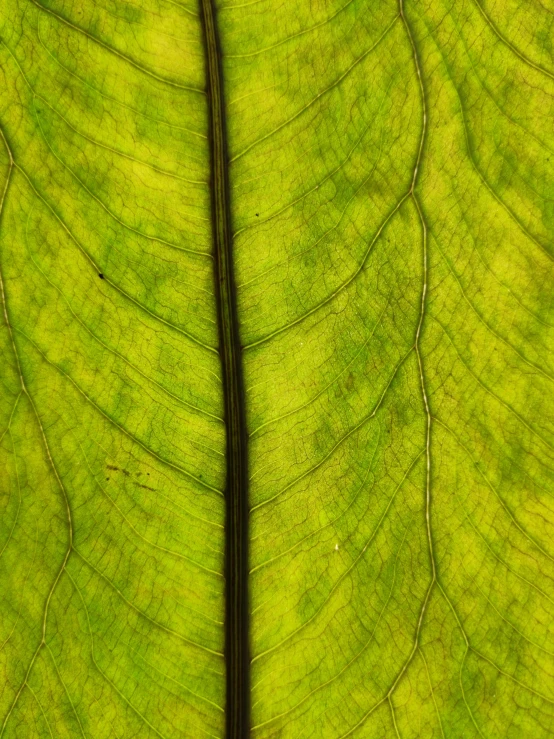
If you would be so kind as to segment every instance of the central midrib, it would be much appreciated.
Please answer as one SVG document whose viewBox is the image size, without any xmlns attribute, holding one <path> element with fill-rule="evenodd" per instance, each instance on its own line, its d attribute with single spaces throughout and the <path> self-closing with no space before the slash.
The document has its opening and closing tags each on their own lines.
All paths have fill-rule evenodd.
<svg viewBox="0 0 554 739">
<path fill-rule="evenodd" d="M 200 0 L 205 42 L 211 172 L 210 181 L 212 216 L 213 249 L 219 342 L 224 398 L 224 416 L 226 428 L 225 547 L 225 603 L 226 735 L 227 739 L 245 739 L 250 734 L 250 674 L 248 564 L 249 521 L 246 414 L 233 259 L 233 244 L 230 215 L 230 198 L 225 110 L 221 56 L 214 0 Z"/>
</svg>

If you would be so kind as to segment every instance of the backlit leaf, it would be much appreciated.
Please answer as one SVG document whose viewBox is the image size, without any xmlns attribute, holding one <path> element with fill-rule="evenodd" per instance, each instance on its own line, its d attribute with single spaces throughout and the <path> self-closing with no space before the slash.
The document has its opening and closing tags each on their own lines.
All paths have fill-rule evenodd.
<svg viewBox="0 0 554 739">
<path fill-rule="evenodd" d="M 3 0 L 0 7 L 0 267 L 2 300 L 0 396 L 0 738 L 223 737 L 226 723 L 225 596 L 226 489 L 230 470 L 216 277 L 217 186 L 229 204 L 248 441 L 251 673 L 239 677 L 251 691 L 251 735 L 255 737 L 453 737 L 548 737 L 554 733 L 553 387 L 554 383 L 554 7 L 549 0 L 319 0 L 216 0 L 228 181 L 218 172 L 212 136 L 204 5 L 187 0 Z"/>
</svg>

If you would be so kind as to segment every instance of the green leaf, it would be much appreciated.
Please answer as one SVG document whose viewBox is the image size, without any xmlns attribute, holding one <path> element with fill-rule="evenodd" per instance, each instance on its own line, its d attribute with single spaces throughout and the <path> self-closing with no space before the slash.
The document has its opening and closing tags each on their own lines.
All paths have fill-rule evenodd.
<svg viewBox="0 0 554 739">
<path fill-rule="evenodd" d="M 4 0 L 0 9 L 0 265 L 2 302 L 0 396 L 0 738 L 50 738 L 304 737 L 548 737 L 554 733 L 553 357 L 554 117 L 553 9 L 550 0 L 486 0 L 277 2 L 273 0 L 216 0 L 213 30 L 210 0 Z M 234 489 L 250 507 L 248 537 L 232 514 Z M 233 542 L 250 553 L 247 583 L 231 563 Z M 249 642 L 251 666 L 236 673 L 235 657 Z M 249 597 L 249 620 L 233 599 Z M 248 459 L 248 488 L 236 470 Z"/>
</svg>

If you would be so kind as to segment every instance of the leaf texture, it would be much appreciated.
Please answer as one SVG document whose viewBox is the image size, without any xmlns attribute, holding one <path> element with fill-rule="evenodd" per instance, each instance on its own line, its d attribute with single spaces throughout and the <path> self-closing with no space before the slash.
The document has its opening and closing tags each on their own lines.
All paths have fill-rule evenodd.
<svg viewBox="0 0 554 739">
<path fill-rule="evenodd" d="M 283 3 L 273 0 L 216 2 L 225 108 L 233 254 L 248 436 L 250 548 L 251 735 L 257 738 L 549 737 L 554 733 L 553 356 L 554 9 L 549 0 L 335 0 Z M 0 412 L 0 738 L 221 737 L 225 732 L 225 494 L 228 456 L 216 297 L 209 102 L 201 6 L 185 0 L 4 0 L 0 9 L 0 105 L 2 357 Z"/>
</svg>

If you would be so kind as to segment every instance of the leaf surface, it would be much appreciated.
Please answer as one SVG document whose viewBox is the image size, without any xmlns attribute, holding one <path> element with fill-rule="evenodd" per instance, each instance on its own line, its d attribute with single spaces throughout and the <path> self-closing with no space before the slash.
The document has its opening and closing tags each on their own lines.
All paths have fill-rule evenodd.
<svg viewBox="0 0 554 739">
<path fill-rule="evenodd" d="M 248 436 L 250 547 L 251 736 L 260 737 L 549 737 L 554 732 L 553 355 L 554 7 L 534 0 L 400 0 L 400 4 L 346 0 L 298 4 L 241 0 L 216 3 L 225 111 L 234 266 Z M 225 731 L 225 498 L 227 459 L 214 261 L 213 173 L 201 6 L 181 0 L 41 0 L 5 0 L 0 10 L 1 252 L 2 324 L 0 590 L 0 737 L 221 737 Z"/>
</svg>

